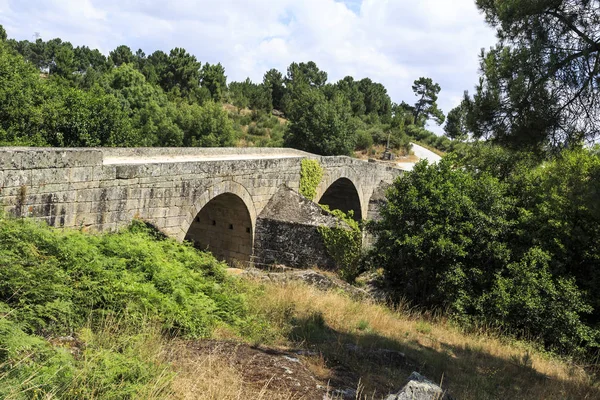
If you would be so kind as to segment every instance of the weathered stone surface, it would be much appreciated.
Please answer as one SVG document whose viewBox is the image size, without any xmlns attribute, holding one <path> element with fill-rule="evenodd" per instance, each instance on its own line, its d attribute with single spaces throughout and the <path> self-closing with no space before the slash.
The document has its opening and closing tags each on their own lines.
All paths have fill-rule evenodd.
<svg viewBox="0 0 600 400">
<path fill-rule="evenodd" d="M 300 182 L 300 165 L 303 158 L 318 159 L 324 171 L 324 177 L 317 190 L 317 203 L 335 182 L 343 178 L 352 184 L 345 187 L 357 190 L 352 208 L 361 210 L 360 215 L 367 216 L 369 209 L 369 201 L 379 182 L 391 182 L 402 172 L 381 165 L 344 157 L 320 157 L 293 149 L 229 148 L 156 148 L 124 149 L 115 148 L 79 149 L 0 147 L 0 209 L 15 216 L 26 216 L 46 221 L 52 225 L 87 229 L 97 231 L 114 230 L 129 224 L 134 217 L 143 219 L 179 240 L 184 240 L 193 222 L 203 208 L 219 195 L 229 193 L 240 199 L 249 216 L 249 223 L 244 226 L 243 235 L 250 235 L 250 245 L 237 243 L 229 250 L 233 255 L 252 253 L 256 236 L 258 215 L 265 209 L 282 184 L 297 190 Z M 290 237 L 299 246 L 310 246 L 314 236 L 316 224 L 324 218 L 318 217 L 313 225 L 294 222 L 300 217 L 288 212 L 277 217 L 273 213 L 265 221 L 280 226 L 272 240 L 278 241 L 277 232 L 281 234 L 296 229 L 299 237 L 302 224 L 307 230 L 308 242 L 301 243 Z M 239 212 L 231 214 L 223 213 L 221 219 L 225 226 L 239 226 Z M 235 235 L 221 233 L 219 239 L 228 246 L 237 240 Z M 203 235 L 210 236 L 212 231 L 208 230 Z"/>
<path fill-rule="evenodd" d="M 363 290 L 352 285 L 332 275 L 312 270 L 298 270 L 290 268 L 277 266 L 270 268 L 279 272 L 269 271 L 256 268 L 239 269 L 235 268 L 228 268 L 228 273 L 234 276 L 249 276 L 262 281 L 267 281 L 280 283 L 284 283 L 296 281 L 300 281 L 324 291 L 332 289 L 338 289 L 347 293 L 356 298 L 368 298 L 368 293 Z"/>
<path fill-rule="evenodd" d="M 423 376 L 416 372 L 413 372 L 408 379 L 408 383 L 403 387 L 401 391 L 396 394 L 392 394 L 387 397 L 386 400 L 451 400 L 451 397 L 444 392 L 438 385 L 428 380 Z"/>
<path fill-rule="evenodd" d="M 327 213 L 319 206 L 284 185 L 272 198 L 259 216 L 257 222 L 255 244 L 255 254 L 254 261 L 259 264 L 281 264 L 296 268 L 304 268 L 317 267 L 327 269 L 335 268 L 334 260 L 329 256 L 325 247 L 322 236 L 317 227 L 322 226 L 331 227 L 342 226 L 343 222 Z"/>
</svg>

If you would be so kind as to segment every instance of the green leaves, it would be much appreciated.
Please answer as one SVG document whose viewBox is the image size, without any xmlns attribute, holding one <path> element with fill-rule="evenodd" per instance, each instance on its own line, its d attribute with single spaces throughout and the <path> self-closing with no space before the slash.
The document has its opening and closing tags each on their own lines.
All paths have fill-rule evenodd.
<svg viewBox="0 0 600 400">
<path fill-rule="evenodd" d="M 442 111 L 438 107 L 437 103 L 438 95 L 442 88 L 430 78 L 422 77 L 414 81 L 412 89 L 418 99 L 414 107 L 414 119 L 416 123 L 423 127 L 428 119 L 434 119 L 438 125 L 443 124 L 445 117 Z"/>
<path fill-rule="evenodd" d="M 28 332 L 64 335 L 81 328 L 89 316 L 125 313 L 135 322 L 149 318 L 159 320 L 164 329 L 176 331 L 184 335 L 195 337 L 206 335 L 214 324 L 221 322 L 235 323 L 244 316 L 245 305 L 241 297 L 234 293 L 235 287 L 220 270 L 224 267 L 210 256 L 169 240 L 155 240 L 148 229 L 138 224 L 117 234 L 101 236 L 86 236 L 78 232 L 60 233 L 32 222 L 1 219 L 0 224 L 0 301 L 4 301 L 12 310 L 9 314 Z"/>
<path fill-rule="evenodd" d="M 337 225 L 332 228 L 324 226 L 319 226 L 318 230 L 322 237 L 328 253 L 336 263 L 340 277 L 352 284 L 361 272 L 362 242 L 362 231 L 357 221 L 352 218 L 352 210 L 348 216 L 340 210 L 331 210 L 326 206 L 320 206 L 338 219 Z"/>
<path fill-rule="evenodd" d="M 594 139 L 600 132 L 597 116 L 599 111 L 598 86 L 594 84 L 600 70 L 600 38 L 595 28 L 600 22 L 597 1 L 579 0 L 546 0 L 534 1 L 526 0 L 504 1 L 477 0 L 477 5 L 485 14 L 488 22 L 498 28 L 499 44 L 481 56 L 482 76 L 472 99 L 467 98 L 469 114 L 468 127 L 475 137 L 491 137 L 502 143 L 518 148 L 527 147 L 538 151 L 555 150 L 565 145 L 576 145 L 586 138 Z"/>
<path fill-rule="evenodd" d="M 305 197 L 310 200 L 314 200 L 316 193 L 316 189 L 320 183 L 323 176 L 323 170 L 318 161 L 310 159 L 303 159 L 301 163 L 300 180 L 299 193 Z"/>
<path fill-rule="evenodd" d="M 498 328 L 510 334 L 539 337 L 546 347 L 561 352 L 584 352 L 597 346 L 598 332 L 591 328 L 598 320 L 598 299 L 600 251 L 600 211 L 595 196 L 600 190 L 594 177 L 600 176 L 600 157 L 587 150 L 565 152 L 561 157 L 541 165 L 531 156 L 488 146 L 471 148 L 471 153 L 460 161 L 453 157 L 446 157 L 437 165 L 417 164 L 412 172 L 400 177 L 388 191 L 389 203 L 381 209 L 382 220 L 372 224 L 371 229 L 378 236 L 372 255 L 374 265 L 382 266 L 397 289 L 397 295 L 419 305 L 448 308 L 459 321 L 467 324 L 480 323 Z"/>
<path fill-rule="evenodd" d="M 342 96 L 335 96 L 332 100 L 328 100 L 322 92 L 308 87 L 296 88 L 290 104 L 288 114 L 290 121 L 288 133 L 286 140 L 286 145 L 299 149 L 322 155 L 349 155 L 354 148 L 354 130 L 350 123 L 351 109 L 347 100 Z"/>
</svg>

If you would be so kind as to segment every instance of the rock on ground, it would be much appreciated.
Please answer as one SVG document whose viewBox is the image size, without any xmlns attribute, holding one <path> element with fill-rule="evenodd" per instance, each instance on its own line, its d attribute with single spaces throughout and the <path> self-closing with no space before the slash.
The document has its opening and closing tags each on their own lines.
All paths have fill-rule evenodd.
<svg viewBox="0 0 600 400">
<path fill-rule="evenodd" d="M 423 376 L 416 372 L 413 372 L 408 379 L 408 383 L 396 394 L 392 394 L 387 397 L 386 400 L 452 400 L 450 396 L 445 393 L 440 386 L 430 381 Z"/>
</svg>

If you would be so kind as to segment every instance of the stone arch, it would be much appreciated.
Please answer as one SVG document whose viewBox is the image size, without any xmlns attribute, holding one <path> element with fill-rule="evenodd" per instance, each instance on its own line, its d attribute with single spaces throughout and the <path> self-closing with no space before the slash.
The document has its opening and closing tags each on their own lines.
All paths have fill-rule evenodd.
<svg viewBox="0 0 600 400">
<path fill-rule="evenodd" d="M 185 225 L 187 228 L 184 239 L 193 242 L 195 246 L 201 249 L 211 251 L 217 258 L 231 262 L 235 260 L 243 262 L 249 262 L 253 253 L 254 232 L 256 220 L 256 213 L 251 196 L 243 186 L 232 181 L 226 181 L 208 188 L 197 200 Z"/>
<path fill-rule="evenodd" d="M 319 188 L 316 202 L 320 204 L 329 206 L 330 209 L 338 209 L 347 213 L 353 210 L 354 219 L 358 221 L 362 220 L 364 216 L 363 207 L 362 194 L 353 181 L 347 177 L 341 176 L 331 182 L 323 189 L 323 181 Z"/>
</svg>

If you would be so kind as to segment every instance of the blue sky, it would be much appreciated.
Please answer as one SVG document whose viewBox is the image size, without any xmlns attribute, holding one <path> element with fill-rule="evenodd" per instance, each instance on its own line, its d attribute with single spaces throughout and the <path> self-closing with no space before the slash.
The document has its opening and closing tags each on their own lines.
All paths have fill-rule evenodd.
<svg viewBox="0 0 600 400">
<path fill-rule="evenodd" d="M 141 48 L 148 54 L 158 49 L 168 51 L 175 47 L 183 47 L 203 62 L 223 63 L 229 81 L 249 78 L 259 82 L 267 69 L 276 68 L 283 72 L 292 61 L 315 61 L 320 68 L 328 72 L 330 81 L 336 81 L 349 74 L 358 79 L 368 77 L 385 85 L 394 102 L 414 102 L 411 83 L 420 76 L 430 77 L 441 85 L 440 106 L 446 113 L 459 102 L 464 90 L 472 90 L 478 78 L 480 48 L 488 48 L 496 42 L 494 31 L 484 23 L 472 0 L 253 0 L 171 0 L 167 2 L 154 0 L 0 0 L 0 21 L 12 38 L 31 40 L 38 31 L 44 40 L 59 37 L 76 45 L 87 45 L 106 54 L 120 44 L 128 45 L 134 51 Z"/>
</svg>

